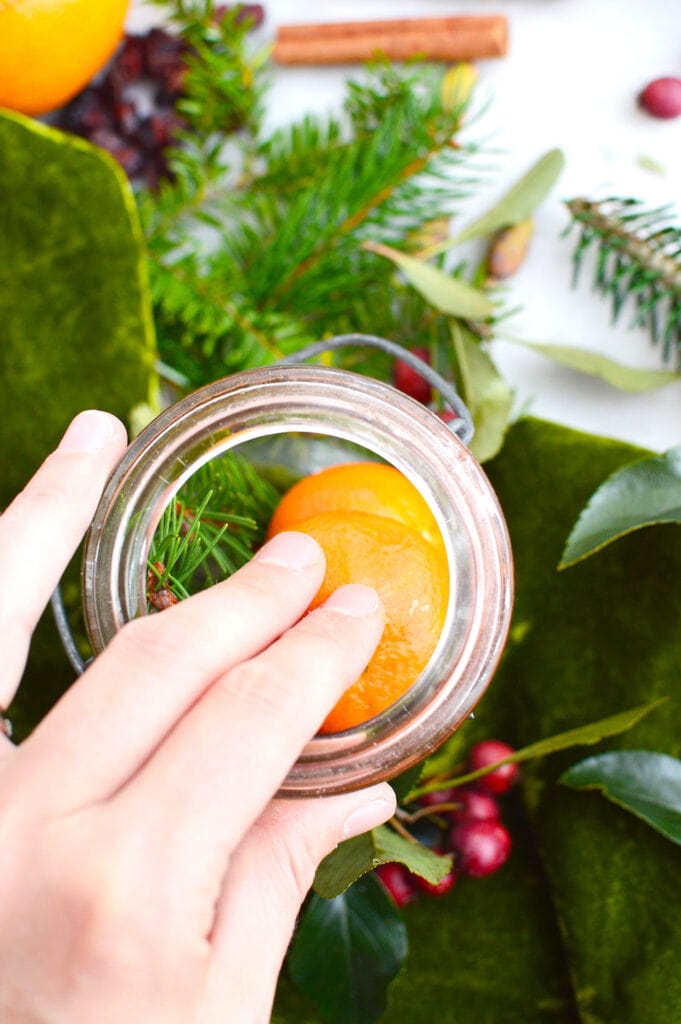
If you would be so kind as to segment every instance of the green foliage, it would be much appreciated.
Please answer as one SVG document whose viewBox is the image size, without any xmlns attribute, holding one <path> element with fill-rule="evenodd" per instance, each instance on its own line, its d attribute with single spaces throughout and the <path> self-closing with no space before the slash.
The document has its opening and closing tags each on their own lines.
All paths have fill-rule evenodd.
<svg viewBox="0 0 681 1024">
<path fill-rule="evenodd" d="M 379 865 L 388 862 L 398 862 L 403 864 L 412 872 L 435 884 L 447 875 L 452 865 L 452 857 L 439 855 L 421 844 L 403 837 L 387 826 L 383 826 L 342 843 L 323 860 L 316 873 L 314 889 L 320 896 L 331 898 L 346 891 L 357 879 Z"/>
<path fill-rule="evenodd" d="M 579 227 L 580 237 L 574 256 L 574 278 L 576 282 L 584 255 L 590 247 L 595 246 L 597 255 L 593 286 L 611 299 L 613 321 L 617 320 L 628 302 L 635 307 L 631 325 L 647 326 L 654 344 L 661 344 L 663 360 L 681 366 L 681 264 L 678 259 L 681 248 L 681 228 L 670 222 L 672 212 L 669 206 L 646 210 L 638 200 L 613 197 L 599 202 L 577 197 L 566 204 L 575 224 Z"/>
<path fill-rule="evenodd" d="M 559 564 L 559 568 L 566 568 L 597 552 L 615 540 L 643 527 L 657 524 L 681 522 L 681 448 L 677 447 L 660 456 L 641 458 L 615 472 L 598 487 L 589 499 L 571 530 Z"/>
<path fill-rule="evenodd" d="M 96 405 L 125 419 L 136 404 L 156 401 L 155 348 L 142 239 L 129 185 L 117 164 L 95 147 L 16 114 L 0 114 L 0 180 L 4 198 L 0 204 L 0 244 L 6 257 L 0 262 L 0 319 L 4 339 L 0 351 L 0 444 L 6 454 L 0 486 L 0 507 L 11 499 L 57 442 L 73 414 Z"/>
<path fill-rule="evenodd" d="M 625 750 L 598 755 L 585 759 L 564 772 L 559 781 L 564 784 L 575 788 L 598 789 L 609 799 L 619 806 L 635 814 L 673 842 L 681 845 L 681 760 L 650 751 L 634 750 Z"/>
<path fill-rule="evenodd" d="M 327 900 L 313 894 L 308 903 L 289 954 L 289 969 L 298 986 L 318 1005 L 324 1020 L 338 1024 L 370 1024 L 380 1018 L 385 1008 L 386 985 L 401 967 L 408 950 L 406 929 L 401 917 L 381 885 L 372 876 L 362 879 L 346 893 Z"/>
</svg>

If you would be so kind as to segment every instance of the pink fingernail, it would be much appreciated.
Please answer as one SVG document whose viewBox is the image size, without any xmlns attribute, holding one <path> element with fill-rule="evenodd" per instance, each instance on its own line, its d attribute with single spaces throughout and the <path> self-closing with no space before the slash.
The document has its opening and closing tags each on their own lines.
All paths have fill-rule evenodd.
<svg viewBox="0 0 681 1024">
<path fill-rule="evenodd" d="M 296 532 L 286 532 L 276 536 L 270 541 L 254 556 L 254 560 L 293 571 L 299 571 L 323 562 L 323 551 L 314 539 L 307 534 Z"/>
<path fill-rule="evenodd" d="M 359 584 L 348 584 L 336 590 L 325 602 L 324 607 L 329 610 L 353 617 L 367 617 L 375 613 L 380 605 L 379 596 L 373 588 Z"/>
<path fill-rule="evenodd" d="M 391 818 L 395 811 L 395 801 L 394 797 L 383 799 L 373 799 L 357 807 L 349 814 L 344 823 L 342 835 L 344 840 L 353 838 L 379 826 Z"/>
<path fill-rule="evenodd" d="M 97 410 L 87 410 L 77 415 L 67 429 L 59 445 L 59 451 L 78 451 L 89 453 L 103 450 L 122 433 L 122 425 L 113 415 Z"/>
</svg>

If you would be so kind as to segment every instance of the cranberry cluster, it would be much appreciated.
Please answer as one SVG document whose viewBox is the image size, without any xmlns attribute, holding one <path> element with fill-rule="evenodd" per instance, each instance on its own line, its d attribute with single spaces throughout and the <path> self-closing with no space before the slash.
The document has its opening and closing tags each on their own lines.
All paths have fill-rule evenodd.
<svg viewBox="0 0 681 1024">
<path fill-rule="evenodd" d="M 153 190 L 161 178 L 171 176 L 165 154 L 185 124 L 176 109 L 176 102 L 182 96 L 189 47 L 185 40 L 157 26 L 144 34 L 127 34 L 104 74 L 62 109 L 57 119 L 57 126 L 87 139 L 110 153 L 121 165 L 131 181 L 143 183 Z M 248 19 L 253 27 L 260 25 L 265 14 L 260 4 L 246 4 L 239 7 L 238 20 Z M 215 10 L 215 21 L 221 20 L 230 8 L 218 5 Z"/>
<path fill-rule="evenodd" d="M 453 854 L 453 868 L 439 883 L 433 884 L 412 873 L 401 863 L 387 863 L 376 868 L 376 874 L 398 906 L 403 907 L 418 897 L 419 891 L 434 896 L 442 896 L 453 888 L 459 874 L 479 879 L 500 869 L 508 858 L 512 844 L 511 836 L 500 820 L 501 812 L 497 797 L 507 791 L 518 779 L 518 767 L 514 764 L 505 764 L 480 777 L 474 785 L 431 792 L 419 798 L 420 810 L 414 817 L 417 821 L 411 832 L 416 838 L 437 852 Z M 471 749 L 468 765 L 471 771 L 483 769 L 511 755 L 514 749 L 503 742 L 491 739 L 478 743 Z"/>
</svg>

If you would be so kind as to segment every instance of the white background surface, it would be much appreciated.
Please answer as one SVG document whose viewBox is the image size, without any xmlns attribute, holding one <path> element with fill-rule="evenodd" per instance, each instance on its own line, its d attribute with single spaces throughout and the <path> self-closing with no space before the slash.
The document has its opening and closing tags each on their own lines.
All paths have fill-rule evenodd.
<svg viewBox="0 0 681 1024">
<path fill-rule="evenodd" d="M 272 39 L 276 25 L 285 23 L 462 14 L 506 14 L 509 20 L 510 36 L 509 56 L 477 62 L 482 93 L 491 101 L 475 132 L 490 139 L 498 150 L 498 171 L 461 216 L 462 225 L 489 205 L 548 148 L 561 146 L 568 162 L 559 184 L 537 215 L 532 250 L 523 268 L 508 284 L 508 305 L 522 307 L 508 326 L 508 332 L 528 340 L 584 347 L 636 367 L 661 367 L 661 355 L 644 330 L 628 331 L 628 308 L 616 326 L 611 326 L 608 302 L 590 292 L 589 265 L 585 264 L 579 288 L 571 288 L 571 257 L 575 240 L 560 238 L 568 219 L 561 200 L 578 195 L 601 199 L 609 195 L 634 196 L 651 204 L 674 203 L 681 223 L 681 120 L 656 121 L 638 109 L 635 97 L 650 79 L 666 75 L 681 76 L 681 0 L 470 0 L 467 4 L 446 0 L 270 0 L 260 40 Z M 516 390 L 518 407 L 529 405 L 531 413 L 582 429 L 639 443 L 659 451 L 681 443 L 681 381 L 646 395 L 627 395 L 591 378 L 563 369 L 535 354 L 498 341 L 492 353 L 498 366 Z M 311 111 L 336 110 L 342 99 L 344 78 L 359 74 L 357 67 L 277 69 L 269 99 L 269 123 L 274 125 Z M 135 30 L 149 22 L 143 3 L 137 2 L 129 24 Z M 642 168 L 639 157 L 651 158 L 665 169 L 664 176 Z"/>
</svg>

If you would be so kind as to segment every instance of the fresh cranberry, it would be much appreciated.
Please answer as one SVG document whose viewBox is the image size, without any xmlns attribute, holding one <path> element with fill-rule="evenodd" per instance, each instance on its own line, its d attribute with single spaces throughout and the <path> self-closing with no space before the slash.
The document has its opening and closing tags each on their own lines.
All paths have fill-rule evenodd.
<svg viewBox="0 0 681 1024">
<path fill-rule="evenodd" d="M 452 821 L 457 822 L 469 819 L 499 821 L 500 811 L 497 801 L 490 793 L 475 789 L 459 789 L 455 791 L 454 801 L 458 806 L 451 813 Z"/>
<path fill-rule="evenodd" d="M 397 360 L 394 365 L 393 376 L 393 383 L 397 389 L 423 404 L 428 404 L 431 398 L 431 386 L 418 372 L 409 365 L 401 360 Z M 413 354 L 417 356 L 426 363 L 430 364 L 430 354 L 427 348 L 417 347 L 411 350 Z"/>
<path fill-rule="evenodd" d="M 448 837 L 448 845 L 454 853 L 456 869 L 469 876 L 477 878 L 486 876 L 498 870 L 507 860 L 512 844 L 510 835 L 504 826 L 496 821 L 468 819 L 456 824 L 451 830 Z"/>
<path fill-rule="evenodd" d="M 514 753 L 513 748 L 507 744 L 497 740 L 489 739 L 476 744 L 471 750 L 469 758 L 469 766 L 472 771 L 483 769 L 508 757 Z M 509 763 L 500 767 L 476 780 L 476 787 L 484 789 L 497 795 L 506 792 L 517 780 L 519 773 L 517 764 Z"/>
<path fill-rule="evenodd" d="M 639 104 L 647 112 L 656 118 L 665 119 L 675 118 L 681 114 L 681 79 L 674 77 L 662 77 L 650 82 L 639 95 Z"/>
<path fill-rule="evenodd" d="M 413 876 L 403 864 L 390 862 L 379 866 L 375 870 L 379 879 L 397 906 L 401 908 L 416 899 L 417 891 Z"/>
<path fill-rule="evenodd" d="M 452 889 L 456 881 L 457 877 L 456 872 L 452 869 L 449 873 L 442 878 L 438 883 L 430 883 L 425 879 L 418 875 L 414 875 L 414 880 L 419 890 L 429 895 L 438 897 L 444 895 Z"/>
</svg>

